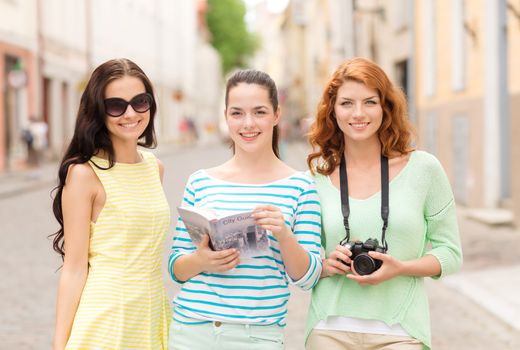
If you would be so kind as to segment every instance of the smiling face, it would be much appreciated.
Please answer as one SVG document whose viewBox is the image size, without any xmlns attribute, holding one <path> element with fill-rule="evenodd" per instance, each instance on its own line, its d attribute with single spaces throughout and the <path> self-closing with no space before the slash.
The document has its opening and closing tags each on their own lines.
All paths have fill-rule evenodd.
<svg viewBox="0 0 520 350">
<path fill-rule="evenodd" d="M 150 110 L 142 113 L 136 112 L 131 105 L 128 105 L 125 112 L 119 117 L 106 116 L 105 123 L 110 135 L 112 142 L 121 142 L 125 143 L 130 142 L 136 144 L 148 125 L 150 118 Z M 124 76 L 111 82 L 106 86 L 105 93 L 105 99 L 114 98 L 120 98 L 126 101 L 131 101 L 135 96 L 146 92 L 143 82 L 138 78 L 131 76 Z"/>
<path fill-rule="evenodd" d="M 355 142 L 379 142 L 377 133 L 381 125 L 383 116 L 383 111 L 380 99 L 377 91 L 368 87 L 363 83 L 351 80 L 348 80 L 341 85 L 338 90 L 334 110 L 338 125 L 343 132 L 346 143 Z"/>
<path fill-rule="evenodd" d="M 273 106 L 270 100 L 268 91 L 265 87 L 255 84 L 240 83 L 229 90 L 227 108 L 225 112 L 231 138 L 234 142 L 236 151 L 242 150 L 246 152 L 253 152 L 272 151 L 273 127 L 279 123 L 279 110 L 274 111 Z"/>
</svg>

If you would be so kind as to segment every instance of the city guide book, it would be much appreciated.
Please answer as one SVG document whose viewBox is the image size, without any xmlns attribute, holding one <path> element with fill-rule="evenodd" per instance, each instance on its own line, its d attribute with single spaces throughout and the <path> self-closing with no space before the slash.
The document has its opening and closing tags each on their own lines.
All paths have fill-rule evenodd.
<svg viewBox="0 0 520 350">
<path fill-rule="evenodd" d="M 178 212 L 187 229 L 192 241 L 197 245 L 200 243 L 204 234 L 208 234 L 210 238 L 210 247 L 214 250 L 222 250 L 234 248 L 240 251 L 240 257 L 250 257 L 264 255 L 269 253 L 269 241 L 267 231 L 259 226 L 255 224 L 255 220 L 251 217 L 252 211 L 225 216 L 220 216 L 214 211 L 208 208 L 192 207 L 178 207 Z"/>
</svg>

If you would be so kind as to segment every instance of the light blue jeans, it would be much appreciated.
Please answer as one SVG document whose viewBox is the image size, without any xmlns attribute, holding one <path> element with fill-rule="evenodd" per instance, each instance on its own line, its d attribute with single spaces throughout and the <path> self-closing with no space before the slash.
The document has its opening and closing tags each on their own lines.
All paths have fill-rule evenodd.
<svg viewBox="0 0 520 350">
<path fill-rule="evenodd" d="M 169 350 L 284 350 L 284 336 L 282 327 L 276 325 L 264 326 L 215 322 L 195 325 L 183 324 L 173 320 L 170 326 L 168 346 Z"/>
</svg>

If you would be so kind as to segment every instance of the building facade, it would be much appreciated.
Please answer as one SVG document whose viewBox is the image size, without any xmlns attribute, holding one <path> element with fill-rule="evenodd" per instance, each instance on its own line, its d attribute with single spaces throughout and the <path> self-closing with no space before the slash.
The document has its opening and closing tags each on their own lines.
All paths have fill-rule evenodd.
<svg viewBox="0 0 520 350">
<path fill-rule="evenodd" d="M 417 61 L 417 97 L 416 102 L 420 145 L 438 156 L 445 167 L 452 182 L 455 196 L 458 202 L 472 208 L 515 210 L 517 221 L 520 217 L 520 184 L 518 177 L 520 170 L 520 143 L 514 132 L 519 130 L 520 105 L 519 101 L 520 67 L 515 62 L 520 51 L 520 3 L 506 0 L 454 1 L 429 0 L 416 3 L 415 15 L 416 29 L 415 53 Z"/>
<path fill-rule="evenodd" d="M 159 142 L 174 142 L 179 140 L 179 124 L 183 118 L 190 117 L 200 131 L 201 138 L 207 142 L 209 133 L 214 132 L 220 111 L 221 79 L 220 59 L 215 49 L 209 44 L 207 32 L 203 19 L 207 10 L 206 1 L 132 0 L 111 1 L 93 0 L 72 1 L 66 0 L 0 0 L 0 78 L 2 89 L 0 96 L 0 173 L 24 168 L 27 157 L 27 150 L 20 136 L 30 117 L 44 121 L 48 125 L 47 141 L 49 158 L 59 158 L 72 136 L 79 100 L 89 75 L 95 67 L 111 58 L 125 57 L 134 61 L 147 73 L 154 85 L 158 102 L 158 112 L 156 118 L 156 129 Z"/>
<path fill-rule="evenodd" d="M 27 149 L 21 137 L 21 131 L 27 127 L 29 115 L 34 114 L 37 109 L 36 101 L 38 77 L 37 40 L 36 22 L 37 24 L 36 1 L 0 0 L 0 12 L 2 20 L 0 20 L 0 172 L 19 167 L 27 154 Z"/>
<path fill-rule="evenodd" d="M 284 40 L 286 67 L 283 71 L 287 79 L 288 98 L 295 110 L 301 110 L 306 115 L 313 116 L 324 82 L 339 63 L 350 57 L 361 56 L 369 58 L 381 65 L 395 83 L 402 87 L 409 99 L 409 116 L 417 130 L 417 146 L 436 155 L 443 165 L 451 181 L 456 199 L 461 206 L 485 209 L 495 223 L 508 223 L 513 212 L 516 223 L 520 224 L 520 138 L 515 137 L 520 131 L 520 67 L 517 63 L 520 52 L 520 2 L 512 0 L 386 0 L 344 0 L 293 0 L 283 15 L 284 19 L 279 34 Z"/>
</svg>

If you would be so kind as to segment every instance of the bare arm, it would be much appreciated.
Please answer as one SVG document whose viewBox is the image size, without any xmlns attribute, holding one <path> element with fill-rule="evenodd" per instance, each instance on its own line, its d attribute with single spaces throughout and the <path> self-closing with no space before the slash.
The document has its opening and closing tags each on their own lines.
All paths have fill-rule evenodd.
<svg viewBox="0 0 520 350">
<path fill-rule="evenodd" d="M 426 255 L 418 259 L 407 261 L 402 262 L 402 268 L 399 275 L 411 276 L 424 277 L 430 277 L 439 275 L 441 272 L 441 264 L 435 256 L 431 255 Z"/>
<path fill-rule="evenodd" d="M 64 225 L 64 244 L 65 256 L 59 282 L 56 310 L 56 326 L 54 338 L 54 349 L 64 349 L 69 337 L 75 315 L 88 273 L 88 258 L 90 225 L 93 204 L 96 194 L 96 186 L 99 180 L 88 164 L 70 166 L 62 195 L 62 205 Z"/>
<path fill-rule="evenodd" d="M 283 238 L 278 238 L 281 253 L 288 275 L 294 280 L 299 280 L 305 275 L 309 268 L 310 262 L 309 256 L 303 247 L 298 242 L 295 236 L 288 226 L 285 228 L 289 231 L 283 235 Z"/>
<path fill-rule="evenodd" d="M 164 177 L 164 165 L 157 157 L 157 161 L 159 169 L 161 183 L 163 183 Z"/>
<path fill-rule="evenodd" d="M 271 205 L 256 206 L 255 211 L 252 215 L 256 220 L 257 224 L 266 229 L 271 231 L 278 241 L 280 245 L 280 249 L 283 261 L 288 274 L 293 280 L 298 280 L 304 276 L 309 269 L 310 261 L 309 256 L 303 247 L 298 242 L 295 235 L 286 224 L 282 212 L 278 207 Z"/>
</svg>

